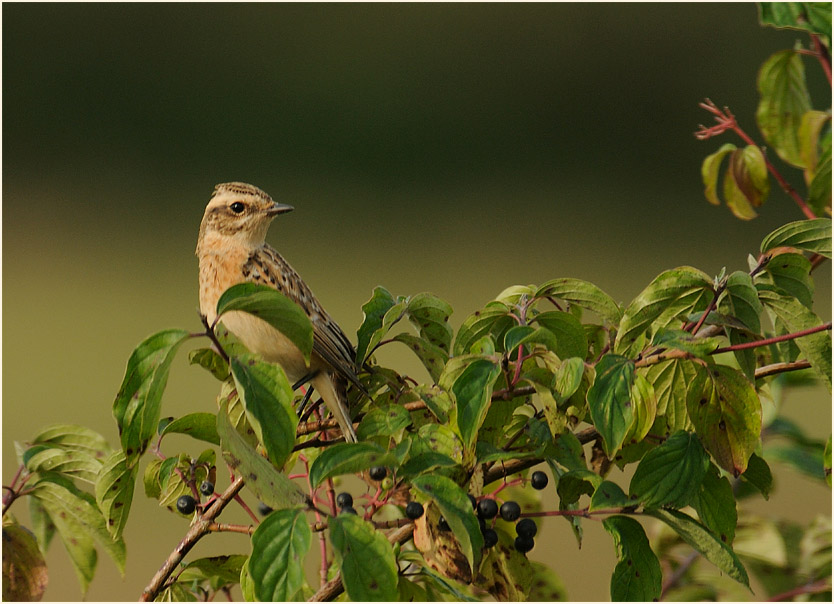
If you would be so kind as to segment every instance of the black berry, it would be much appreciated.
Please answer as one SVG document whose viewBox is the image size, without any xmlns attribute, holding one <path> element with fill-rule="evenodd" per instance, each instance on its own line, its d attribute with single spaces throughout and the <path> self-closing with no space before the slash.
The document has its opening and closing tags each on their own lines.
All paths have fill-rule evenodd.
<svg viewBox="0 0 834 604">
<path fill-rule="evenodd" d="M 181 513 L 187 515 L 191 514 L 195 511 L 196 507 L 196 500 L 192 496 L 188 495 L 183 495 L 178 498 L 176 504 L 177 510 Z"/>
<path fill-rule="evenodd" d="M 498 536 L 496 531 L 492 529 L 488 528 L 483 531 L 484 545 L 485 548 L 490 548 L 498 543 Z"/>
<path fill-rule="evenodd" d="M 211 496 L 214 492 L 215 486 L 211 481 L 205 480 L 200 483 L 199 489 L 200 493 L 205 496 Z"/>
<path fill-rule="evenodd" d="M 341 508 L 340 514 L 348 514 L 357 515 L 357 511 L 351 506 L 346 506 Z"/>
<path fill-rule="evenodd" d="M 535 523 L 531 518 L 525 518 L 518 521 L 516 525 L 516 531 L 519 536 L 528 538 L 532 539 L 537 533 L 537 527 Z"/>
<path fill-rule="evenodd" d="M 441 516 L 438 522 L 438 529 L 441 531 L 449 531 L 450 527 L 447 521 L 442 517 Z"/>
<path fill-rule="evenodd" d="M 471 494 L 468 494 L 468 497 L 471 503 L 473 511 L 475 508 L 476 510 L 477 505 L 477 501 L 475 497 Z"/>
<path fill-rule="evenodd" d="M 485 519 L 494 518 L 498 512 L 498 505 L 494 499 L 484 498 L 479 501 L 477 509 L 479 516 Z"/>
<path fill-rule="evenodd" d="M 531 484 L 534 489 L 539 490 L 544 489 L 547 485 L 549 480 L 547 474 L 541 471 L 536 471 L 532 473 L 531 480 Z"/>
<path fill-rule="evenodd" d="M 407 504 L 405 512 L 406 512 L 406 516 L 410 519 L 415 520 L 421 517 L 424 513 L 424 507 L 418 501 L 412 501 Z"/>
<path fill-rule="evenodd" d="M 522 553 L 526 553 L 533 549 L 534 545 L 534 541 L 532 537 L 518 536 L 515 540 L 514 545 L 516 550 Z"/>
<path fill-rule="evenodd" d="M 346 492 L 342 492 L 337 495 L 336 499 L 336 503 L 339 508 L 353 507 L 353 499 L 351 495 Z"/>
<path fill-rule="evenodd" d="M 514 501 L 506 501 L 500 508 L 500 514 L 502 518 L 507 521 L 513 522 L 519 518 L 521 513 L 521 509 L 519 504 Z"/>
<path fill-rule="evenodd" d="M 261 516 L 266 516 L 271 513 L 273 509 L 261 501 L 258 506 L 258 511 Z"/>
<path fill-rule="evenodd" d="M 387 469 L 382 466 L 377 466 L 370 468 L 369 473 L 370 478 L 377 481 L 381 481 L 386 477 L 387 473 Z"/>
</svg>

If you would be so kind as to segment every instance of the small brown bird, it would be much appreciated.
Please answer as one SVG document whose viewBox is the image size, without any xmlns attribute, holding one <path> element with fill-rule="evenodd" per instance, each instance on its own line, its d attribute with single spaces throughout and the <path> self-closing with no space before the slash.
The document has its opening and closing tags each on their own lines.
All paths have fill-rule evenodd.
<svg viewBox="0 0 834 604">
<path fill-rule="evenodd" d="M 346 390 L 348 381 L 363 389 L 356 375 L 355 350 L 345 334 L 323 308 L 303 280 L 274 248 L 264 242 L 269 225 L 277 215 L 291 211 L 294 207 L 275 202 L 259 188 L 245 183 L 232 182 L 217 185 L 207 206 L 201 223 L 196 251 L 199 260 L 200 310 L 211 325 L 215 321 L 217 300 L 225 290 L 238 283 L 253 282 L 273 287 L 298 304 L 310 318 L 313 328 L 314 345 L 309 368 L 300 350 L 286 337 L 264 321 L 248 313 L 233 311 L 223 315 L 222 321 L 243 343 L 249 350 L 260 355 L 266 360 L 280 364 L 292 384 L 312 374 L 311 383 L 338 422 L 347 441 L 357 441 L 347 408 Z"/>
</svg>

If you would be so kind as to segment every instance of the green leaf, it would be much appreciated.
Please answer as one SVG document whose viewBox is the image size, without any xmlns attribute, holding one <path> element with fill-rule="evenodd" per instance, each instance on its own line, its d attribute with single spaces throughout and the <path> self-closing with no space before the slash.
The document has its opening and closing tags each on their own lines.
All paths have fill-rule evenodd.
<svg viewBox="0 0 834 604">
<path fill-rule="evenodd" d="M 577 503 L 582 495 L 592 495 L 602 482 L 602 478 L 598 474 L 586 469 L 578 469 L 569 471 L 558 477 L 558 481 L 556 487 L 560 500 L 560 509 L 565 509 L 572 504 Z"/>
<path fill-rule="evenodd" d="M 303 309 L 297 304 L 272 287 L 253 283 L 240 283 L 229 288 L 219 298 L 216 311 L 219 318 L 227 312 L 235 311 L 246 312 L 266 322 L 290 340 L 303 354 L 305 361 L 309 364 L 313 346 L 313 329 L 311 321 Z"/>
<path fill-rule="evenodd" d="M 387 405 L 371 409 L 363 418 L 357 430 L 357 437 L 363 441 L 375 436 L 382 436 L 386 439 L 393 438 L 397 441 L 401 440 L 404 429 L 412 423 L 410 413 L 402 405 Z"/>
<path fill-rule="evenodd" d="M 375 332 L 382 327 L 383 318 L 390 308 L 396 303 L 392 295 L 384 287 L 378 286 L 374 289 L 372 297 L 361 307 L 364 314 L 364 320 L 357 332 L 357 344 L 356 355 L 357 365 L 361 366 L 367 359 L 369 352 L 374 346 L 369 346 L 372 337 Z"/>
<path fill-rule="evenodd" d="M 755 283 L 759 286 L 766 284 L 771 285 L 798 300 L 810 310 L 813 306 L 813 299 L 814 285 L 810 275 L 811 263 L 803 255 L 796 253 L 783 253 L 775 256 L 767 264 L 764 270 L 756 276 Z M 760 287 L 759 289 L 768 289 Z"/>
<path fill-rule="evenodd" d="M 719 471 L 714 465 L 710 464 L 698 491 L 697 496 L 692 503 L 702 521 L 723 543 L 732 544 L 734 539 L 737 520 L 736 501 L 732 486 L 727 478 L 720 476 Z"/>
<path fill-rule="evenodd" d="M 566 401 L 574 395 L 580 387 L 584 373 L 585 368 L 582 358 L 573 357 L 565 359 L 559 367 L 555 375 L 553 385 L 554 393 L 557 403 L 561 404 Z"/>
<path fill-rule="evenodd" d="M 641 524 L 632 518 L 617 515 L 606 518 L 603 522 L 603 526 L 613 537 L 619 560 L 612 575 L 610 589 L 611 601 L 655 601 L 660 598 L 662 574 L 659 562 L 651 548 Z"/>
<path fill-rule="evenodd" d="M 567 278 L 559 278 L 547 282 L 541 285 L 534 295 L 535 298 L 554 297 L 591 311 L 609 323 L 618 324 L 623 314 L 619 307 L 611 297 L 593 284 L 579 279 Z"/>
<path fill-rule="evenodd" d="M 241 578 L 242 568 L 250 557 L 238 554 L 235 555 L 224 555 L 201 558 L 189 562 L 180 574 L 177 580 L 182 583 L 201 582 L 208 582 L 208 586 L 215 591 L 239 583 Z"/>
<path fill-rule="evenodd" d="M 422 338 L 408 334 L 402 333 L 393 337 L 393 340 L 403 343 L 414 352 L 427 370 L 433 381 L 437 383 L 446 363 L 448 360 L 448 354 L 440 347 Z"/>
<path fill-rule="evenodd" d="M 298 418 L 293 407 L 293 391 L 282 368 L 278 365 L 266 362 L 256 355 L 246 355 L 239 357 L 233 357 L 230 364 L 237 391 L 244 405 L 247 418 L 260 443 L 264 445 L 269 458 L 276 467 L 281 468 L 291 454 L 295 441 Z"/>
<path fill-rule="evenodd" d="M 694 356 L 704 359 L 708 357 L 712 352 L 720 346 L 721 341 L 715 337 L 696 337 L 688 332 L 678 329 L 671 329 L 659 328 L 652 340 L 652 346 L 682 350 L 689 353 Z"/>
<path fill-rule="evenodd" d="M 217 351 L 211 348 L 202 348 L 190 351 L 188 355 L 189 363 L 193 365 L 199 365 L 211 373 L 218 380 L 223 381 L 229 377 L 229 365 Z"/>
<path fill-rule="evenodd" d="M 42 552 L 47 552 L 55 533 L 55 527 L 47 513 L 38 499 L 34 497 L 28 497 L 30 518 L 32 529 Z"/>
<path fill-rule="evenodd" d="M 14 522 L 4 519 L 2 530 L 2 568 L 3 574 L 2 599 L 7 602 L 12 601 L 40 601 L 43 597 L 48 581 L 48 570 L 44 558 L 32 533 L 25 528 Z"/>
<path fill-rule="evenodd" d="M 335 476 L 363 471 L 375 466 L 393 466 L 396 460 L 382 448 L 372 443 L 340 443 L 326 448 L 316 458 L 310 466 L 309 479 L 311 484 L 314 488 L 327 478 Z"/>
<path fill-rule="evenodd" d="M 535 316 L 534 321 L 554 334 L 557 342 L 555 349 L 551 348 L 562 360 L 571 357 L 576 357 L 584 359 L 588 351 L 588 344 L 586 335 L 583 327 L 579 320 L 571 314 L 558 311 L 541 312 Z"/>
<path fill-rule="evenodd" d="M 488 334 L 492 334 L 497 341 L 503 341 L 502 334 L 516 323 L 509 315 L 509 307 L 500 302 L 493 301 L 489 303 L 481 310 L 474 313 L 465 319 L 458 332 L 453 345 L 454 357 L 469 353 L 473 344 Z"/>
<path fill-rule="evenodd" d="M 237 474 L 246 477 L 246 486 L 266 505 L 277 510 L 309 503 L 309 497 L 302 492 L 300 488 L 285 475 L 277 470 L 270 462 L 255 451 L 234 428 L 230 421 L 228 413 L 228 402 L 222 401 L 217 417 L 217 430 L 220 437 L 224 459 Z"/>
<path fill-rule="evenodd" d="M 754 145 L 749 145 L 742 149 L 737 149 L 731 153 L 728 168 L 725 174 L 723 189 L 728 207 L 736 217 L 745 220 L 755 218 L 757 214 L 753 208 L 760 206 L 768 196 L 770 191 L 770 184 L 765 160 L 760 148 Z"/>
<path fill-rule="evenodd" d="M 775 230 L 765 237 L 761 245 L 761 252 L 765 253 L 778 247 L 791 247 L 820 254 L 831 259 L 831 218 L 818 218 L 818 219 L 797 221 L 786 224 Z"/>
<path fill-rule="evenodd" d="M 663 272 L 657 277 L 642 291 L 626 309 L 620 324 L 614 348 L 615 353 L 629 356 L 636 355 L 641 348 L 639 337 L 662 315 L 671 308 L 677 314 L 689 311 L 696 300 L 690 300 L 691 295 L 712 290 L 712 280 L 704 273 L 693 268 L 685 266 Z"/>
<path fill-rule="evenodd" d="M 466 493 L 457 484 L 447 477 L 438 475 L 423 475 L 415 478 L 412 482 L 412 487 L 433 501 L 449 525 L 472 569 L 478 569 L 482 553 L 483 538 L 478 522 Z"/>
<path fill-rule="evenodd" d="M 657 415 L 665 418 L 667 435 L 690 426 L 686 408 L 686 401 L 687 391 L 696 373 L 696 367 L 693 361 L 675 359 L 655 364 L 644 370 L 646 379 L 652 384 L 657 398 Z"/>
<path fill-rule="evenodd" d="M 532 583 L 527 601 L 534 602 L 545 602 L 568 601 L 568 595 L 563 583 L 557 574 L 550 567 L 545 564 L 534 562 L 529 562 L 532 569 Z"/>
<path fill-rule="evenodd" d="M 781 158 L 788 163 L 800 168 L 806 167 L 802 159 L 798 134 L 803 116 L 811 107 L 805 76 L 805 71 L 801 56 L 793 50 L 785 50 L 776 53 L 766 60 L 759 71 L 757 83 L 760 99 L 756 114 L 756 120 L 767 143 L 773 147 Z"/>
<path fill-rule="evenodd" d="M 830 434 L 827 440 L 823 455 L 823 465 L 825 480 L 830 488 L 832 485 L 832 438 Z"/>
<path fill-rule="evenodd" d="M 444 351 L 448 355 L 450 348 L 453 332 L 448 322 L 453 310 L 448 303 L 432 294 L 423 292 L 415 295 L 409 299 L 406 310 L 409 320 L 418 328 L 421 338 Z"/>
<path fill-rule="evenodd" d="M 795 299 L 769 290 L 764 290 L 759 293 L 760 301 L 784 323 L 788 331 L 793 333 L 823 325 L 821 319 L 815 314 Z M 792 340 L 809 362 L 814 370 L 824 381 L 831 392 L 832 378 L 832 369 L 831 365 L 832 351 L 831 329 L 821 331 Z"/>
<path fill-rule="evenodd" d="M 826 2 L 758 2 L 760 24 L 767 25 L 777 28 L 787 28 L 807 31 L 831 37 L 831 12 L 830 3 Z"/>
<path fill-rule="evenodd" d="M 216 424 L 217 420 L 215 414 L 203 412 L 197 412 L 185 415 L 170 422 L 160 432 L 160 437 L 170 433 L 176 433 L 185 434 L 195 439 L 216 445 L 220 445 L 220 439 L 217 433 Z"/>
<path fill-rule="evenodd" d="M 594 511 L 602 509 L 622 508 L 629 506 L 636 506 L 638 502 L 628 497 L 617 484 L 609 481 L 603 481 L 598 485 L 591 498 L 589 507 L 589 511 Z"/>
<path fill-rule="evenodd" d="M 330 518 L 329 529 L 334 550 L 340 559 L 342 581 L 349 598 L 354 601 L 391 601 L 397 599 L 397 566 L 392 546 L 387 540 L 384 535 L 369 523 L 353 515 L 346 514 Z"/>
<path fill-rule="evenodd" d="M 160 332 L 149 337 L 136 348 L 128 361 L 125 375 L 120 389 L 113 406 L 113 412 L 119 428 L 122 447 L 125 452 L 128 466 L 133 466 L 147 447 L 151 439 L 155 435 L 160 414 L 161 400 L 167 381 L 170 366 L 178 348 L 189 336 L 188 331 L 173 329 Z"/>
<path fill-rule="evenodd" d="M 634 381 L 634 363 L 625 357 L 607 353 L 596 365 L 597 377 L 587 394 L 588 407 L 595 427 L 602 437 L 606 455 L 610 458 L 620 449 L 634 419 L 634 412 L 631 402 L 631 391 Z"/>
<path fill-rule="evenodd" d="M 802 117 L 800 129 L 798 134 L 800 145 L 800 152 L 803 162 L 806 167 L 805 174 L 806 183 L 810 182 L 818 168 L 820 161 L 818 153 L 820 149 L 820 133 L 822 129 L 831 119 L 830 112 L 819 111 L 815 110 L 808 110 Z"/>
<path fill-rule="evenodd" d="M 747 470 L 740 476 L 761 492 L 765 500 L 769 499 L 769 495 L 773 486 L 773 478 L 769 467 L 766 461 L 758 455 L 754 453 L 748 462 Z"/>
<path fill-rule="evenodd" d="M 752 341 L 755 335 L 761 332 L 760 315 L 763 309 L 758 297 L 758 293 L 749 274 L 741 271 L 736 271 L 727 278 L 725 288 L 718 301 L 718 307 L 722 312 L 739 320 L 745 327 L 747 331 L 728 327 L 726 329 L 731 344 L 735 345 Z M 734 355 L 746 377 L 753 381 L 756 367 L 756 352 L 752 349 L 734 350 Z"/>
<path fill-rule="evenodd" d="M 643 512 L 647 515 L 654 517 L 662 521 L 668 525 L 687 543 L 723 572 L 735 580 L 749 588 L 749 581 L 747 573 L 737 556 L 728 545 L 724 543 L 705 527 L 689 516 L 677 510 L 669 510 L 654 509 Z"/>
<path fill-rule="evenodd" d="M 127 521 L 132 502 L 138 465 L 128 469 L 124 452 L 119 450 L 112 453 L 109 457 L 105 459 L 95 486 L 95 492 L 96 502 L 105 520 L 107 529 L 114 539 L 120 539 Z"/>
<path fill-rule="evenodd" d="M 742 271 L 735 271 L 727 279 L 724 291 L 719 298 L 718 307 L 721 311 L 734 317 L 739 320 L 753 333 L 759 333 L 761 329 L 760 320 L 760 315 L 763 309 L 758 297 L 758 293 L 749 274 Z"/>
<path fill-rule="evenodd" d="M 94 484 L 102 465 L 101 460 L 81 451 L 58 448 L 52 448 L 45 445 L 37 445 L 26 450 L 23 458 L 27 470 L 32 473 L 49 471 L 66 475 L 89 483 Z"/>
<path fill-rule="evenodd" d="M 624 439 L 624 444 L 636 444 L 641 442 L 649 432 L 656 419 L 657 401 L 653 386 L 641 374 L 635 373 L 633 377 L 634 381 L 631 390 L 631 406 L 633 410 L 634 419 Z"/>
<path fill-rule="evenodd" d="M 816 215 L 822 215 L 831 212 L 832 198 L 831 148 L 829 146 L 822 154 L 817 165 L 813 178 L 809 186 L 808 198 L 807 202 Z"/>
<path fill-rule="evenodd" d="M 94 458 L 99 459 L 110 453 L 112 449 L 103 436 L 96 432 L 83 426 L 71 424 L 55 424 L 41 430 L 31 441 L 33 445 L 41 444 L 59 448 L 64 450 L 80 452 Z"/>
<path fill-rule="evenodd" d="M 709 457 L 695 434 L 684 431 L 678 431 L 657 447 L 647 452 L 637 467 L 630 484 L 630 496 L 639 498 L 645 507 L 650 508 L 665 506 L 679 508 L 688 505 L 699 490 L 709 465 Z"/>
<path fill-rule="evenodd" d="M 708 368 L 699 367 L 687 395 L 687 410 L 697 432 L 706 448 L 721 467 L 737 477 L 745 471 L 751 455 L 759 443 L 761 428 L 761 403 L 751 384 L 738 370 L 722 365 L 713 365 Z"/>
<path fill-rule="evenodd" d="M 264 602 L 293 601 L 305 582 L 303 561 L 311 545 L 312 533 L 305 517 L 304 511 L 300 509 L 285 509 L 275 511 L 262 520 L 251 537 L 252 550 L 248 566 L 249 574 L 254 584 L 255 593 L 259 601 Z"/>
<path fill-rule="evenodd" d="M 419 566 L 417 573 L 420 577 L 431 582 L 432 587 L 441 589 L 444 595 L 447 594 L 453 596 L 447 600 L 466 602 L 479 602 L 482 600 L 473 597 L 466 592 L 467 586 L 455 580 L 440 574 L 427 566 Z"/>
<path fill-rule="evenodd" d="M 32 495 L 38 499 L 49 516 L 68 552 L 82 587 L 82 591 L 86 591 L 87 587 L 95 572 L 97 557 L 94 541 L 112 558 L 120 572 L 124 574 L 126 553 L 124 541 L 120 538 L 115 540 L 111 538 L 103 517 L 91 495 L 78 489 L 74 484 L 59 474 L 43 473 L 39 481 L 32 487 Z"/>
<path fill-rule="evenodd" d="M 722 203 L 717 194 L 717 186 L 720 166 L 724 157 L 729 153 L 734 151 L 738 148 L 730 143 L 726 143 L 720 147 L 718 151 L 706 157 L 702 163 L 701 172 L 702 178 L 705 188 L 704 194 L 707 200 L 712 204 L 717 206 Z"/>
<path fill-rule="evenodd" d="M 474 444 L 478 431 L 485 418 L 490 403 L 494 383 L 500 372 L 500 368 L 495 362 L 485 359 L 476 359 L 469 364 L 455 380 L 450 392 L 457 407 L 457 425 L 465 448 L 471 448 Z"/>
</svg>

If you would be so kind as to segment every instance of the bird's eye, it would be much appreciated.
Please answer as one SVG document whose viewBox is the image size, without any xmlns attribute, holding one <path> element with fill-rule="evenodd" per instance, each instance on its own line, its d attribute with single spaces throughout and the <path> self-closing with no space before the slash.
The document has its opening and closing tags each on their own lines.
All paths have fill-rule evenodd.
<svg viewBox="0 0 834 604">
<path fill-rule="evenodd" d="M 237 214 L 239 214 L 243 212 L 245 208 L 245 205 L 241 202 L 236 202 L 230 205 L 231 210 Z"/>
</svg>

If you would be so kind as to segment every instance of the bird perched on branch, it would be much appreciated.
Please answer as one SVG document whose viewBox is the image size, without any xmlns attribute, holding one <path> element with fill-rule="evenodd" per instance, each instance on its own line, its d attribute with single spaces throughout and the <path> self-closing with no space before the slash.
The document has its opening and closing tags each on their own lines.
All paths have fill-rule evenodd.
<svg viewBox="0 0 834 604">
<path fill-rule="evenodd" d="M 364 391 L 356 376 L 354 348 L 342 330 L 322 307 L 307 285 L 277 251 L 264 241 L 270 223 L 277 215 L 291 211 L 294 207 L 272 201 L 270 196 L 258 188 L 246 183 L 232 182 L 217 185 L 207 206 L 201 223 L 196 253 L 199 259 L 200 309 L 210 325 L 215 321 L 217 301 L 225 290 L 238 283 L 251 282 L 273 287 L 299 305 L 310 319 L 313 327 L 313 350 L 309 367 L 300 350 L 286 337 L 263 320 L 242 311 L 231 311 L 223 315 L 223 323 L 251 351 L 260 355 L 266 360 L 281 365 L 290 381 L 294 383 L 311 376 L 310 382 L 339 424 L 347 441 L 357 441 L 347 408 L 346 390 L 349 381 Z"/>
</svg>

